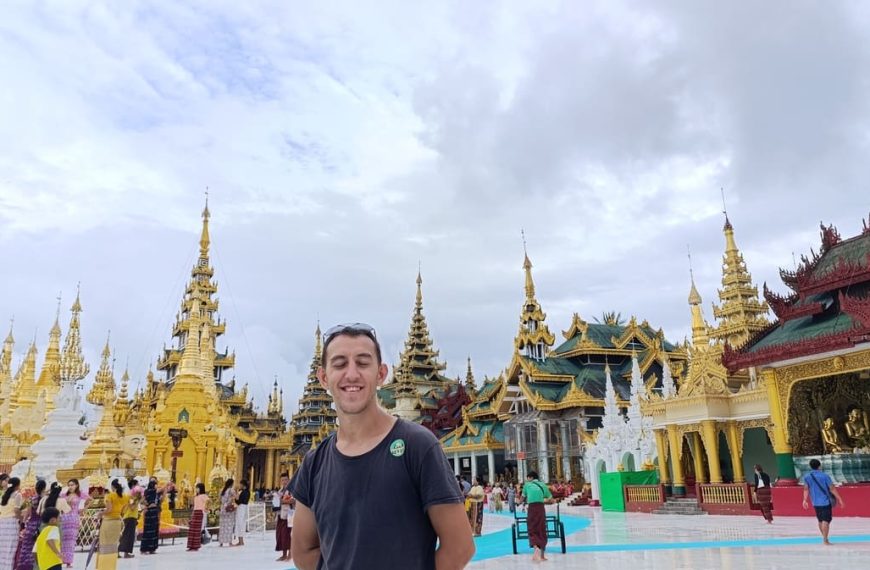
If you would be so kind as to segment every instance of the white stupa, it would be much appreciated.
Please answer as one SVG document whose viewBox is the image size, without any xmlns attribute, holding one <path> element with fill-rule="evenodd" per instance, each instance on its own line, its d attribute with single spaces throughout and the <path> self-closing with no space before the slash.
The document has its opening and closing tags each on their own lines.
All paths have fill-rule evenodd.
<svg viewBox="0 0 870 570">
<path fill-rule="evenodd" d="M 79 423 L 82 416 L 79 383 L 88 375 L 89 367 L 85 362 L 81 350 L 79 318 L 82 309 L 78 294 L 72 308 L 72 317 L 61 357 L 60 370 L 61 388 L 55 398 L 55 409 L 49 413 L 41 433 L 42 439 L 31 446 L 32 458 L 21 461 L 13 466 L 11 474 L 23 479 L 31 468 L 37 477 L 46 479 L 49 483 L 56 480 L 57 469 L 69 469 L 82 456 L 88 444 L 84 427 Z"/>
</svg>

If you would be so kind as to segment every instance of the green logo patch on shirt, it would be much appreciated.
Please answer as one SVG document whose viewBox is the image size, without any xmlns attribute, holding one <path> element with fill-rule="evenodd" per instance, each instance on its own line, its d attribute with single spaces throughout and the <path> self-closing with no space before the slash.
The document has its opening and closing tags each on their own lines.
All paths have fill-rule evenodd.
<svg viewBox="0 0 870 570">
<path fill-rule="evenodd" d="M 390 453 L 395 457 L 400 457 L 404 454 L 405 450 L 405 443 L 403 439 L 396 439 L 391 443 L 390 448 Z"/>
</svg>

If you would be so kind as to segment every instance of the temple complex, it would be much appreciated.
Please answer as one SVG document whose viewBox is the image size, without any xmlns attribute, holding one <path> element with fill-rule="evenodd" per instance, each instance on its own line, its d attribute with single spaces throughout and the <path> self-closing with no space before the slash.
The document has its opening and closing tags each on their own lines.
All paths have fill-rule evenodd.
<svg viewBox="0 0 870 570">
<path fill-rule="evenodd" d="M 303 393 L 298 404 L 298 411 L 292 417 L 290 423 L 290 434 L 292 441 L 288 462 L 291 474 L 299 467 L 306 453 L 313 447 L 337 428 L 337 416 L 331 395 L 323 388 L 317 376 L 317 372 L 321 365 L 322 357 L 322 338 L 319 323 L 315 332 L 315 349 Z"/>
<path fill-rule="evenodd" d="M 399 417 L 419 423 L 429 429 L 438 436 L 448 433 L 461 423 L 461 408 L 470 401 L 465 387 L 459 378 L 453 380 L 443 375 L 446 365 L 438 360 L 439 353 L 434 347 L 423 311 L 422 296 L 422 277 L 418 271 L 416 299 L 409 332 L 398 364 L 393 367 L 392 380 L 378 390 L 378 397 L 382 405 L 391 413 Z"/>
<path fill-rule="evenodd" d="M 612 313 L 599 323 L 588 323 L 575 313 L 569 330 L 563 332 L 564 342 L 555 347 L 556 338 L 546 323 L 546 315 L 536 297 L 531 261 L 526 253 L 524 258 L 525 292 L 510 365 L 498 378 L 485 381 L 470 404 L 463 409 L 461 426 L 441 440 L 456 473 L 485 474 L 490 477 L 504 472 L 521 481 L 529 470 L 537 470 L 542 480 L 571 480 L 578 485 L 584 478 L 583 456 L 584 444 L 594 438 L 593 432 L 603 425 L 607 385 L 612 385 L 620 410 L 628 408 L 632 393 L 632 374 L 636 375 L 636 398 L 662 390 L 662 379 L 681 374 L 686 367 L 687 357 L 685 349 L 666 341 L 662 332 L 632 317 L 626 325 Z M 652 461 L 653 449 L 629 455 L 625 468 L 632 469 Z"/>
</svg>

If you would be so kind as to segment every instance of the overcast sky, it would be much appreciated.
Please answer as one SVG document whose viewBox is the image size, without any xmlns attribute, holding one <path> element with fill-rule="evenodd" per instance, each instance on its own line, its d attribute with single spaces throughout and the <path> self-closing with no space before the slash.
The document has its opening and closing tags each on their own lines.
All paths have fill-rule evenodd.
<svg viewBox="0 0 870 570">
<path fill-rule="evenodd" d="M 479 377 L 497 374 L 510 360 L 523 291 L 521 228 L 525 228 L 539 299 L 559 340 L 575 311 L 588 320 L 610 309 L 646 320 L 680 341 L 689 331 L 687 244 L 708 319 L 720 280 L 723 242 L 720 188 L 725 188 L 728 211 L 754 281 L 783 291 L 776 270 L 817 245 L 821 219 L 854 236 L 869 211 L 870 12 L 864 3 L 816 2 L 262 2 L 106 3 L 64 1 L 5 3 L 0 15 L 0 320 L 15 317 L 16 361 L 35 334 L 43 355 L 59 292 L 63 292 L 64 330 L 77 281 L 82 281 L 83 341 L 93 371 L 109 328 L 120 368 L 128 362 L 134 383 L 141 382 L 166 341 L 196 252 L 205 187 L 210 188 L 214 263 L 227 330 L 222 342 L 237 353 L 236 379 L 246 381 L 261 408 L 276 373 L 285 391 L 285 410 L 294 411 L 312 357 L 315 325 L 362 320 L 376 326 L 390 363 L 395 361 L 410 324 L 418 262 L 422 264 L 425 314 L 450 376 L 463 375 L 468 354 Z"/>
</svg>

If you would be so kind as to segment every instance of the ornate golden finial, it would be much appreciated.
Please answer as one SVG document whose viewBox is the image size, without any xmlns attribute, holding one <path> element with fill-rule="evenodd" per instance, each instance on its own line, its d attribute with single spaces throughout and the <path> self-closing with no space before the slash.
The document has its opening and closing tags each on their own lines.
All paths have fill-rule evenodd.
<svg viewBox="0 0 870 570">
<path fill-rule="evenodd" d="M 318 318 L 315 334 L 315 350 L 314 361 L 319 364 L 322 358 L 322 335 L 319 320 Z"/>
<path fill-rule="evenodd" d="M 466 389 L 469 393 L 473 393 L 476 389 L 476 385 L 472 370 L 471 358 L 470 355 L 467 358 L 467 368 L 466 381 L 465 385 Z"/>
<path fill-rule="evenodd" d="M 110 341 L 110 330 L 105 345 L 101 353 L 101 364 L 96 374 L 94 383 L 85 399 L 90 403 L 97 406 L 104 406 L 108 404 L 107 400 L 110 390 L 114 390 L 114 382 L 112 370 L 110 363 L 111 354 Z"/>
<path fill-rule="evenodd" d="M 202 215 L 203 224 L 202 227 L 200 243 L 200 257 L 207 257 L 210 245 L 209 226 L 210 212 L 208 206 L 208 188 L 206 188 L 205 197 L 206 195 L 205 206 Z"/>
<path fill-rule="evenodd" d="M 535 300 L 535 287 L 531 271 L 533 266 L 528 256 L 527 251 L 526 240 L 524 230 L 522 231 L 524 254 L 524 259 L 523 268 L 525 272 L 525 291 L 527 300 Z"/>
<path fill-rule="evenodd" d="M 415 308 L 419 311 L 422 311 L 422 283 L 421 268 L 422 267 L 418 266 L 418 274 L 416 280 L 417 287 Z"/>
<path fill-rule="evenodd" d="M 89 373 L 89 367 L 85 361 L 82 352 L 80 334 L 80 316 L 82 309 L 80 298 L 80 282 L 77 286 L 77 291 L 76 298 L 71 309 L 72 315 L 61 358 L 61 366 L 60 368 L 62 381 L 77 381 L 83 379 Z"/>
</svg>

